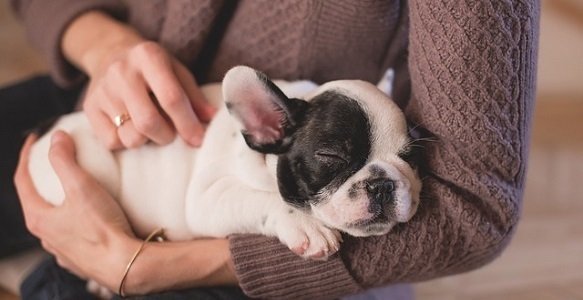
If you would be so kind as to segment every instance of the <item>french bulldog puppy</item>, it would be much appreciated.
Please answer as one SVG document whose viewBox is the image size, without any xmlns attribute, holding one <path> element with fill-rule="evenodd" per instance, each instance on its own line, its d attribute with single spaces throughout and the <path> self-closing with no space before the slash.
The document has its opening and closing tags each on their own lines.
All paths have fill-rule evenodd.
<svg viewBox="0 0 583 300">
<path fill-rule="evenodd" d="M 92 174 L 113 197 L 119 201 L 137 235 L 143 237 L 157 228 L 163 228 L 168 240 L 187 240 L 199 237 L 222 237 L 237 233 L 253 233 L 276 237 L 298 255 L 309 258 L 324 259 L 338 250 L 342 232 L 355 236 L 385 235 L 395 224 L 409 221 L 418 207 L 421 184 L 415 168 L 405 159 L 411 150 L 411 140 L 403 113 L 387 95 L 370 83 L 354 80 L 333 81 L 318 87 L 310 82 L 273 82 L 260 72 L 246 66 L 238 66 L 228 71 L 222 83 L 203 86 L 202 91 L 211 102 L 222 107 L 208 127 L 202 146 L 198 149 L 190 147 L 179 137 L 166 146 L 146 145 L 138 148 L 112 152 L 102 145 L 93 134 L 87 119 L 83 113 L 76 113 L 62 117 L 53 128 L 68 132 L 75 141 L 79 164 Z M 44 136 L 33 146 L 29 166 L 33 180 L 40 194 L 52 204 L 61 205 L 65 195 L 48 159 L 51 133 Z"/>
</svg>

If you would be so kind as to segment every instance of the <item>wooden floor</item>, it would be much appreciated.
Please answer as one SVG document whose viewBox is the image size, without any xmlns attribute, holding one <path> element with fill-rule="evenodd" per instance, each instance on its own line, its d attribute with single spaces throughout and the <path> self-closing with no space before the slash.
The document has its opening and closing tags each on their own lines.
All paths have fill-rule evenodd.
<svg viewBox="0 0 583 300">
<path fill-rule="evenodd" d="M 526 299 L 530 300 L 545 299 L 583 299 L 583 113 L 583 95 L 576 97 L 542 97 L 538 102 L 535 117 L 528 172 L 523 217 L 513 242 L 500 258 L 493 263 L 479 270 L 465 274 L 441 279 L 415 285 L 417 298 L 421 300 L 490 299 Z M 7 1 L 0 2 L 0 86 L 45 69 L 35 52 L 30 49 L 23 37 L 23 30 L 8 13 L 6 9 Z M 18 299 L 0 290 L 0 300 Z"/>
</svg>

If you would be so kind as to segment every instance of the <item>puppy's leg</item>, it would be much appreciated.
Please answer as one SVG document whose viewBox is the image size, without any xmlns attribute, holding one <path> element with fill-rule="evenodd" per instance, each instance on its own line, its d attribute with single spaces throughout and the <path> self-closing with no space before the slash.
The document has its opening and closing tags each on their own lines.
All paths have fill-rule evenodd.
<svg viewBox="0 0 583 300">
<path fill-rule="evenodd" d="M 327 227 L 317 219 L 299 210 L 294 209 L 285 204 L 281 208 L 269 215 L 264 223 L 264 229 L 267 235 L 271 234 L 276 236 L 295 253 L 306 258 L 326 260 L 324 259 L 338 251 L 342 237 L 338 231 Z"/>
<path fill-rule="evenodd" d="M 338 250 L 340 242 L 340 234 L 335 230 L 326 227 L 323 223 L 301 211 L 293 208 L 285 203 L 277 192 L 271 192 L 255 190 L 243 185 L 234 177 L 220 179 L 208 188 L 201 198 L 187 201 L 187 221 L 194 234 L 204 236 L 222 237 L 235 233 L 256 233 L 277 237 L 295 253 L 304 257 L 316 259 L 325 259 Z"/>
</svg>

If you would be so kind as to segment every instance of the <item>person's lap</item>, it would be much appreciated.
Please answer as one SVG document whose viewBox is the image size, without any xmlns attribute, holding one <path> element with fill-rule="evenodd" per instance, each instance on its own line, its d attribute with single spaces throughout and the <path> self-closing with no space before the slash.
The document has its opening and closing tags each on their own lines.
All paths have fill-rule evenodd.
<svg viewBox="0 0 583 300">
<path fill-rule="evenodd" d="M 62 300 L 91 299 L 98 299 L 86 290 L 86 282 L 58 266 L 54 258 L 49 258 L 42 263 L 26 278 L 21 287 L 21 298 L 24 300 L 43 300 L 58 299 Z M 148 295 L 122 298 L 116 295 L 112 298 L 116 300 L 123 299 L 148 300 L 183 300 L 190 299 L 213 300 L 248 299 L 239 287 L 210 287 L 206 288 L 195 288 Z"/>
</svg>

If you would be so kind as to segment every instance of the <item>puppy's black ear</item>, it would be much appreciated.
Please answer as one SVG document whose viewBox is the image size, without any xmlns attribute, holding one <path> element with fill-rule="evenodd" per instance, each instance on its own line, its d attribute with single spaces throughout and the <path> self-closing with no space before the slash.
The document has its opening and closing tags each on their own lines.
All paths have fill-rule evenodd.
<svg viewBox="0 0 583 300">
<path fill-rule="evenodd" d="M 231 115 L 241 123 L 242 133 L 249 147 L 263 153 L 284 153 L 292 142 L 292 134 L 302 119 L 308 105 L 306 101 L 287 97 L 265 74 L 245 66 L 237 66 L 228 71 L 223 81 L 223 94 L 226 105 Z"/>
</svg>

